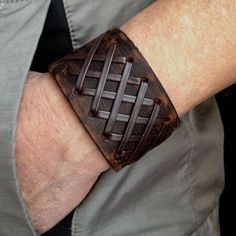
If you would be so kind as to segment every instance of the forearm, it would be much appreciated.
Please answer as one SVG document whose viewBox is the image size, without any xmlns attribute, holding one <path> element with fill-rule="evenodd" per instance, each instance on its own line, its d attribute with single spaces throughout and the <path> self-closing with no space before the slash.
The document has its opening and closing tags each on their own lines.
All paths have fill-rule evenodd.
<svg viewBox="0 0 236 236">
<path fill-rule="evenodd" d="M 221 0 L 214 1 L 212 0 L 204 1 L 195 0 L 191 1 L 175 0 L 159 0 L 134 17 L 121 28 L 132 40 L 144 56 L 160 80 L 171 99 L 176 109 L 180 116 L 209 97 L 232 84 L 236 81 L 236 5 L 234 0 L 227 1 Z"/>
</svg>

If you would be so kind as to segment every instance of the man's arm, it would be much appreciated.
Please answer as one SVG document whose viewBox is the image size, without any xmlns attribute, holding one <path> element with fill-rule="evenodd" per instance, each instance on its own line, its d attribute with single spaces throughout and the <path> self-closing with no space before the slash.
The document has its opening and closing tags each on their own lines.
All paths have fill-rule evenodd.
<svg viewBox="0 0 236 236">
<path fill-rule="evenodd" d="M 49 74 L 29 74 L 20 108 L 17 135 L 16 157 L 17 161 L 17 169 L 23 195 L 32 220 L 36 228 L 41 234 L 53 226 L 82 201 L 100 174 L 109 167 L 96 146 L 92 141 L 63 96 L 60 90 Z M 227 1 L 220 0 L 214 1 L 161 0 L 156 2 L 137 15 L 121 28 L 131 38 L 147 60 L 156 74 L 159 78 L 181 116 L 192 108 L 217 92 L 235 82 L 236 64 L 236 32 L 234 23 L 236 19 L 236 7 L 233 0 Z"/>
<path fill-rule="evenodd" d="M 134 42 L 146 59 L 160 80 L 171 99 L 176 109 L 180 116 L 189 111 L 194 107 L 223 89 L 236 82 L 236 5 L 235 1 L 231 0 L 226 1 L 222 0 L 195 0 L 191 1 L 183 0 L 159 0 L 147 8 L 136 16 L 121 28 Z"/>
</svg>

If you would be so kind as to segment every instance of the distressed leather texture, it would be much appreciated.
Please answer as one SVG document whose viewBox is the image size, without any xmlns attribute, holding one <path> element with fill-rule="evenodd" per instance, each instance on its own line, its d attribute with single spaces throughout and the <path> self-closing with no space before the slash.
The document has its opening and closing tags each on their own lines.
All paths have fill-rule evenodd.
<svg viewBox="0 0 236 236">
<path fill-rule="evenodd" d="M 118 28 L 114 28 L 101 35 L 73 53 L 64 57 L 51 65 L 49 70 L 55 78 L 67 99 L 70 103 L 87 130 L 113 169 L 117 171 L 124 167 L 137 161 L 147 152 L 167 139 L 175 129 L 179 127 L 179 118 L 172 103 L 158 79 L 142 55 L 129 38 Z"/>
</svg>

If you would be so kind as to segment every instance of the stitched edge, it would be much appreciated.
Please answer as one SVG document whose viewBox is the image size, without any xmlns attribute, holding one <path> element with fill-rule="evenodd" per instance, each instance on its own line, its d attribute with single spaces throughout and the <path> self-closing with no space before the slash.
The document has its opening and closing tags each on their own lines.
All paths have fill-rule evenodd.
<svg viewBox="0 0 236 236">
<path fill-rule="evenodd" d="M 10 3 L 14 3 L 23 2 L 32 1 L 30 0 L 0 0 L 0 3 L 3 4 L 8 3 L 6 4 Z"/>
<path fill-rule="evenodd" d="M 71 236 L 81 236 L 82 228 L 81 230 L 80 225 L 78 225 L 76 221 L 78 212 L 78 208 L 76 208 L 73 215 L 71 227 Z"/>
<path fill-rule="evenodd" d="M 192 167 L 193 150 L 193 140 L 188 128 L 185 120 L 183 119 L 182 118 L 182 123 L 185 127 L 186 131 L 190 141 L 189 140 L 191 147 L 191 151 L 188 158 L 187 163 L 186 176 L 188 181 L 189 187 L 189 194 L 190 204 L 195 218 L 195 222 L 196 226 L 200 225 L 200 219 L 194 207 L 193 201 L 194 203 L 193 196 L 193 184 L 191 180 L 192 175 L 191 177 L 192 170 L 191 165 Z"/>
<path fill-rule="evenodd" d="M 76 49 L 78 46 L 77 41 L 76 43 L 75 30 L 73 28 L 72 20 L 72 16 L 71 11 L 69 8 L 69 6 L 65 0 L 63 0 L 63 3 L 66 15 L 69 28 L 71 39 L 73 48 Z"/>
<path fill-rule="evenodd" d="M 189 236 L 197 236 L 196 233 L 198 233 L 199 229 L 200 231 L 206 223 L 208 219 L 214 212 L 217 208 L 218 207 L 220 206 L 217 204 L 216 204 L 205 218 L 204 220 L 197 229 L 192 232 Z"/>
</svg>

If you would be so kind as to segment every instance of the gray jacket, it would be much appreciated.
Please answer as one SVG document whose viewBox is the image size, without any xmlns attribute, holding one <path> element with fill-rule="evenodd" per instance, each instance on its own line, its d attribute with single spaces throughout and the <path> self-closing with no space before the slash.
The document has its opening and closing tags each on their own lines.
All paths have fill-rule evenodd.
<svg viewBox="0 0 236 236">
<path fill-rule="evenodd" d="M 73 236 L 150 236 L 215 236 L 219 235 L 218 216 L 218 201 L 224 185 L 223 158 L 223 130 L 216 101 L 212 98 L 195 108 L 181 119 L 182 125 L 170 138 L 158 147 L 151 151 L 137 163 L 117 173 L 111 170 L 104 173 L 81 205 L 75 211 L 71 228 Z M 25 79 L 31 63 L 44 23 L 50 2 L 49 0 L 0 0 L 0 159 L 0 236 L 32 236 L 36 235 L 29 218 L 19 188 L 16 176 L 14 155 L 16 122 L 18 109 Z M 64 4 L 74 48 L 78 48 L 108 29 L 114 26 L 120 26 L 138 12 L 153 2 L 152 0 L 64 0 Z"/>
</svg>

